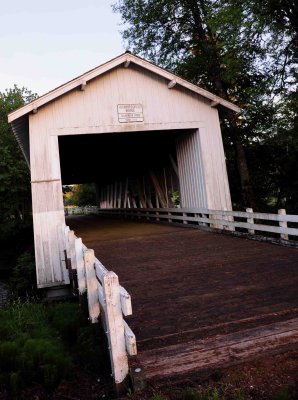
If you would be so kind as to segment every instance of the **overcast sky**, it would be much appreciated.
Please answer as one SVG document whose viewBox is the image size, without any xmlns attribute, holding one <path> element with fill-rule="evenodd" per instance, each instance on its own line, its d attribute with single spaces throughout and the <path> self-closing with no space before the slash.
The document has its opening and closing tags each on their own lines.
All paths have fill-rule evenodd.
<svg viewBox="0 0 298 400">
<path fill-rule="evenodd" d="M 0 15 L 0 92 L 16 84 L 20 87 L 25 87 L 40 95 L 66 82 L 125 51 L 124 45 L 120 33 L 120 16 L 112 12 L 111 6 L 116 0 L 7 0 L 1 0 Z"/>
</svg>

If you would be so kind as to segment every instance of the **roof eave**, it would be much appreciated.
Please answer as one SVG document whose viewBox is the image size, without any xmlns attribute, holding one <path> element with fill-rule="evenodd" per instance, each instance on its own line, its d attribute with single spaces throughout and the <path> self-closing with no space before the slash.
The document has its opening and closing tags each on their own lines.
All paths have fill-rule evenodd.
<svg viewBox="0 0 298 400">
<path fill-rule="evenodd" d="M 163 77 L 170 81 L 175 79 L 176 83 L 183 87 L 184 87 L 210 100 L 211 102 L 216 103 L 237 113 L 241 113 L 242 109 L 234 104 L 217 96 L 210 92 L 197 86 L 154 64 L 130 53 L 126 52 L 115 58 L 87 72 L 34 100 L 22 107 L 12 112 L 8 116 L 8 122 L 10 123 L 23 116 L 32 112 L 42 106 L 70 91 L 82 85 L 84 85 L 89 81 L 114 68 L 124 63 L 131 62 Z"/>
</svg>

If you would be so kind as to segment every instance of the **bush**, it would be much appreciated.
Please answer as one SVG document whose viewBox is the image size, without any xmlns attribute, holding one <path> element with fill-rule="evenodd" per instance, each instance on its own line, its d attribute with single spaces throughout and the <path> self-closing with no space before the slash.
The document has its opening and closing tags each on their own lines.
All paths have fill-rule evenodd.
<svg viewBox="0 0 298 400">
<path fill-rule="evenodd" d="M 101 373 L 106 372 L 110 365 L 109 357 L 107 351 L 103 334 L 99 332 L 99 327 L 95 325 L 88 325 L 79 329 L 78 334 L 76 347 L 75 351 L 77 356 L 80 361 L 80 365 L 87 370 L 89 370 L 97 373 Z"/>
<path fill-rule="evenodd" d="M 82 318 L 81 313 L 79 307 L 77 303 L 59 303 L 48 309 L 47 312 L 49 321 L 54 328 L 58 331 L 65 344 L 69 344 L 71 345 L 75 343 L 77 339 L 78 333 L 79 328 L 82 323 Z"/>
<path fill-rule="evenodd" d="M 66 353 L 63 347 L 61 340 L 54 329 L 49 324 L 45 307 L 41 304 L 34 303 L 27 301 L 23 303 L 19 300 L 11 303 L 6 309 L 0 310 L 1 327 L 0 328 L 1 339 L 0 346 L 0 389 L 9 391 L 14 396 L 17 391 L 26 386 L 30 386 L 34 382 L 38 382 L 44 385 L 48 390 L 52 390 L 66 377 L 71 366 L 70 358 Z"/>
<path fill-rule="evenodd" d="M 12 296 L 16 298 L 23 298 L 23 299 L 34 296 L 37 296 L 36 275 L 36 270 L 34 258 L 30 252 L 25 252 L 20 256 L 18 258 L 16 264 L 12 272 L 12 276 L 10 280 L 10 284 Z"/>
</svg>

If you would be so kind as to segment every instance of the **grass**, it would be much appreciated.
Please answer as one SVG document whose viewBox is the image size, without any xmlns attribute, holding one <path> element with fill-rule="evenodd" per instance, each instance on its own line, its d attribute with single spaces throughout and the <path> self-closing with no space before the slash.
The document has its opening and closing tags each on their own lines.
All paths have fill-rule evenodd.
<svg viewBox="0 0 298 400">
<path fill-rule="evenodd" d="M 231 384 L 227 385 L 220 378 L 215 387 L 215 382 L 207 382 L 201 386 L 197 387 L 167 387 L 163 387 L 158 389 L 150 388 L 141 393 L 134 393 L 130 391 L 127 395 L 127 397 L 135 400 L 250 400 L 259 398 L 259 394 L 253 394 L 247 390 L 247 387 L 239 387 L 237 388 Z M 260 398 L 269 400 L 292 400 L 297 399 L 297 393 L 294 386 L 286 386 L 275 393 L 270 394 L 263 390 Z"/>
</svg>

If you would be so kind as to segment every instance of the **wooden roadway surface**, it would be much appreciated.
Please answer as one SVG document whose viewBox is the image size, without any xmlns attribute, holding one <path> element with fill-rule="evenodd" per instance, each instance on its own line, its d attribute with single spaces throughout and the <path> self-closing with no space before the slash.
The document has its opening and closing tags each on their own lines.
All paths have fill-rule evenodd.
<svg viewBox="0 0 298 400">
<path fill-rule="evenodd" d="M 67 218 L 70 226 L 89 248 L 93 248 L 97 257 L 105 266 L 118 274 L 121 283 L 132 296 L 133 313 L 128 322 L 137 337 L 138 351 L 138 362 L 144 367 L 146 375 L 150 380 L 177 379 L 184 378 L 190 374 L 230 365 L 261 356 L 291 349 L 298 348 L 298 249 L 286 247 L 188 228 L 115 220 L 109 220 L 88 216 Z"/>
</svg>

